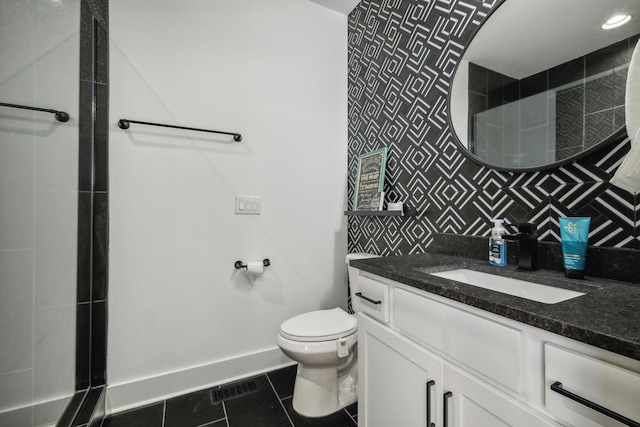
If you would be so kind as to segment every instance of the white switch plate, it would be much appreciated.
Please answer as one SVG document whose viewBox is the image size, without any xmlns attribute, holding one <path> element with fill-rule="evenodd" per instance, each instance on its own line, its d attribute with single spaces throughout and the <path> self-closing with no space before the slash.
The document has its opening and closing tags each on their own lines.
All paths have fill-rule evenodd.
<svg viewBox="0 0 640 427">
<path fill-rule="evenodd" d="M 261 197 L 257 196 L 235 196 L 235 213 L 238 215 L 261 215 Z"/>
</svg>

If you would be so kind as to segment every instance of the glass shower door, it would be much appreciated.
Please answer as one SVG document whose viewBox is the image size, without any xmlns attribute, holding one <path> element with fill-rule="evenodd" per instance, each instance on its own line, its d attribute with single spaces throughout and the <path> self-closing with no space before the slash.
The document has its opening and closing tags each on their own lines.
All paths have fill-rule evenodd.
<svg viewBox="0 0 640 427">
<path fill-rule="evenodd" d="M 76 389 L 77 229 L 78 225 L 78 113 L 80 0 L 1 0 L 0 8 L 0 102 L 64 111 L 70 115 L 70 121 L 60 122 L 52 113 L 0 106 L 0 426 L 26 427 L 55 425 Z"/>
</svg>

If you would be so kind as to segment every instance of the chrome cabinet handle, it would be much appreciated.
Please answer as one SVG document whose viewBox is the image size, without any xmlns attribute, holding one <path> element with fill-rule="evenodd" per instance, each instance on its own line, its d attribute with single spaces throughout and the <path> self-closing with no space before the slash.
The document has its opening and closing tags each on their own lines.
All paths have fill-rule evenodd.
<svg viewBox="0 0 640 427">
<path fill-rule="evenodd" d="M 357 292 L 355 295 L 362 299 L 363 299 L 373 304 L 377 305 L 382 303 L 382 301 L 378 300 L 374 300 L 369 298 L 365 296 L 360 292 Z"/>
<path fill-rule="evenodd" d="M 557 381 L 550 385 L 551 390 L 558 393 L 587 407 L 607 416 L 628 426 L 633 427 L 640 427 L 640 423 L 634 421 L 622 415 L 573 393 L 563 388 L 562 382 Z"/>
<path fill-rule="evenodd" d="M 429 427 L 435 427 L 435 423 L 431 422 L 431 390 L 432 386 L 435 386 L 435 380 L 431 380 L 426 383 L 426 426 Z"/>
<path fill-rule="evenodd" d="M 443 412 L 444 410 L 443 417 L 443 427 L 448 427 L 448 401 L 453 395 L 452 391 L 447 391 L 449 392 L 444 393 L 443 406 Z"/>
</svg>

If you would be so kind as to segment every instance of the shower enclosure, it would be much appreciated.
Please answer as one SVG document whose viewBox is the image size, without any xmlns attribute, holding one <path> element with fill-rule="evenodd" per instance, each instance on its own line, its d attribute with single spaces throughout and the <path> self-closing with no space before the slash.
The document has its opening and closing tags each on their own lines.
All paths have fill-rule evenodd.
<svg viewBox="0 0 640 427">
<path fill-rule="evenodd" d="M 80 119 L 92 115 L 93 94 L 83 95 L 81 46 L 91 45 L 93 24 L 86 0 L 1 0 L 0 5 L 0 154 L 0 426 L 23 427 L 72 425 L 92 385 L 92 364 L 91 349 L 94 300 L 92 288 L 94 192 L 92 188 L 81 188 L 93 185 L 93 121 Z M 85 55 L 90 67 L 95 53 L 90 49 Z M 68 113 L 68 121 L 64 115 L 54 111 Z"/>
</svg>

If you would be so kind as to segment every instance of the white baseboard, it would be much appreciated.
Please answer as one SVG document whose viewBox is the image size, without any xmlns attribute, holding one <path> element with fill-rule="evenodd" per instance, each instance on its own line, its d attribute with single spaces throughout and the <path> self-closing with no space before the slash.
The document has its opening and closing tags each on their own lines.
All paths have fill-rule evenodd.
<svg viewBox="0 0 640 427">
<path fill-rule="evenodd" d="M 185 369 L 166 373 L 155 376 L 117 384 L 108 384 L 106 407 L 107 414 L 112 414 L 202 389 L 252 376 L 295 363 L 281 352 L 280 348 L 276 347 L 260 351 Z"/>
</svg>

